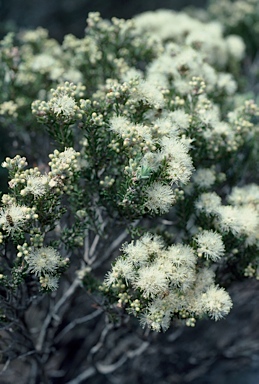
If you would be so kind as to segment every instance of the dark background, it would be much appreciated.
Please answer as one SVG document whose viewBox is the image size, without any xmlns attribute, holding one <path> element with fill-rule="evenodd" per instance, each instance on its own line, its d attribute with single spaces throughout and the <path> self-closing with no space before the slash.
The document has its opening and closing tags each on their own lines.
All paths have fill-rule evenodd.
<svg viewBox="0 0 259 384">
<path fill-rule="evenodd" d="M 6 30 L 23 27 L 28 28 L 33 28 L 40 26 L 49 29 L 51 37 L 61 40 L 66 33 L 70 33 L 82 38 L 86 22 L 85 22 L 88 12 L 93 11 L 99 11 L 103 18 L 110 18 L 114 16 L 121 18 L 130 18 L 135 15 L 145 11 L 163 8 L 178 10 L 188 6 L 203 7 L 207 2 L 207 0 L 108 0 L 0 0 L 0 33 L 3 35 Z"/>
</svg>

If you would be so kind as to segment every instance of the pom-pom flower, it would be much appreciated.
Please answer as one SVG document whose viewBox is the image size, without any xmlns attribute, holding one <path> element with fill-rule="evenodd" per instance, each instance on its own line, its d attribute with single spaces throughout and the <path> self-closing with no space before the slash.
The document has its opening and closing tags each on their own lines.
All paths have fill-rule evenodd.
<svg viewBox="0 0 259 384">
<path fill-rule="evenodd" d="M 28 261 L 29 267 L 30 272 L 35 273 L 35 275 L 39 276 L 47 274 L 54 274 L 57 270 L 58 268 L 61 264 L 61 258 L 59 254 L 54 248 L 50 247 L 41 247 L 43 248 L 36 249 L 29 254 L 26 260 Z"/>
<path fill-rule="evenodd" d="M 160 212 L 162 214 L 168 212 L 175 201 L 175 196 L 172 189 L 169 185 L 163 185 L 162 183 L 156 182 L 155 182 L 148 187 L 146 191 L 147 199 L 147 201 L 145 205 L 150 211 L 156 213 Z"/>
<path fill-rule="evenodd" d="M 201 300 L 203 309 L 207 312 L 212 319 L 217 320 L 221 319 L 223 317 L 227 314 L 228 314 L 233 305 L 229 295 L 223 288 L 219 288 L 215 286 L 211 286 L 202 296 Z"/>
<path fill-rule="evenodd" d="M 221 205 L 221 198 L 214 192 L 210 192 L 206 193 L 202 193 L 199 197 L 195 204 L 196 209 L 197 213 L 203 212 L 207 215 L 217 215 L 218 211 L 218 209 Z"/>
<path fill-rule="evenodd" d="M 200 188 L 207 189 L 209 188 L 215 183 L 216 179 L 215 172 L 213 169 L 199 168 L 193 175 L 193 180 L 196 185 Z"/>
<path fill-rule="evenodd" d="M 25 188 L 21 190 L 21 194 L 24 195 L 31 194 L 36 198 L 43 196 L 46 193 L 47 189 L 47 184 L 49 180 L 48 176 L 46 175 L 39 176 L 29 175 L 26 179 L 27 184 Z"/>
<path fill-rule="evenodd" d="M 213 231 L 212 231 L 205 230 L 200 233 L 197 236 L 195 240 L 196 240 L 198 246 L 197 251 L 199 256 L 203 256 L 208 259 L 211 259 L 212 261 L 216 261 L 220 259 L 224 254 L 225 247 L 224 246 L 221 235 Z"/>
<path fill-rule="evenodd" d="M 167 277 L 163 270 L 159 269 L 159 265 L 156 265 L 155 263 L 151 265 L 140 269 L 138 277 L 134 285 L 142 291 L 144 297 L 153 297 L 160 293 L 161 292 L 166 291 L 168 287 L 168 282 Z"/>
<path fill-rule="evenodd" d="M 5 231 L 9 234 L 13 234 L 16 232 L 20 232 L 23 228 L 27 220 L 27 215 L 28 211 L 26 207 L 24 206 L 20 206 L 16 204 L 9 205 L 11 206 L 5 208 L 0 211 L 0 224 Z"/>
</svg>

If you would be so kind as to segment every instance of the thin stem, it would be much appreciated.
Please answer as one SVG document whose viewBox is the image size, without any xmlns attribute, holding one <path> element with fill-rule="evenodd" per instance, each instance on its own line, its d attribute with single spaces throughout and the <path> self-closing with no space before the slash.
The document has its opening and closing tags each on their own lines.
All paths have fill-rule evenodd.
<svg viewBox="0 0 259 384">
<path fill-rule="evenodd" d="M 39 335 L 38 340 L 36 347 L 37 352 L 38 351 L 42 351 L 43 346 L 45 338 L 47 333 L 48 327 L 49 327 L 52 320 L 52 319 L 56 317 L 60 309 L 70 296 L 72 296 L 78 287 L 81 283 L 81 281 L 77 278 L 76 278 L 69 288 L 55 305 L 48 315 L 47 316 L 43 324 Z"/>
<path fill-rule="evenodd" d="M 97 310 L 90 314 L 80 318 L 78 318 L 73 321 L 69 324 L 56 336 L 55 341 L 55 342 L 59 342 L 64 336 L 65 334 L 69 332 L 75 327 L 80 324 L 82 324 L 91 320 L 98 316 L 103 312 L 102 309 L 97 309 Z"/>
</svg>

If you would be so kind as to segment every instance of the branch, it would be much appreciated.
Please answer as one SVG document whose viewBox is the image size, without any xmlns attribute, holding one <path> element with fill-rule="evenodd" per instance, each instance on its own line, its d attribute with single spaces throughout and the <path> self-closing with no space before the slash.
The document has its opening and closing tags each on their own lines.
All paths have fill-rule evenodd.
<svg viewBox="0 0 259 384">
<path fill-rule="evenodd" d="M 88 378 L 96 374 L 98 372 L 97 371 L 105 375 L 108 374 L 112 373 L 124 364 L 128 359 L 132 359 L 137 356 L 138 356 L 144 352 L 148 347 L 149 346 L 149 342 L 145 341 L 147 342 L 144 342 L 137 348 L 135 350 L 126 352 L 116 363 L 108 365 L 105 365 L 101 363 L 96 363 L 96 368 L 92 367 L 88 368 L 74 379 L 68 382 L 67 384 L 79 384 L 81 383 Z M 108 330 L 105 333 L 106 336 Z"/>
<path fill-rule="evenodd" d="M 102 331 L 100 336 L 99 340 L 96 345 L 95 345 L 90 349 L 88 357 L 88 360 L 90 360 L 90 355 L 93 355 L 97 353 L 102 347 L 106 337 L 111 329 L 113 329 L 113 325 L 110 323 L 108 323 Z M 91 357 L 92 359 L 92 356 Z"/>
<path fill-rule="evenodd" d="M 108 259 L 115 249 L 117 249 L 126 238 L 128 235 L 128 231 L 126 230 L 124 230 L 111 244 L 103 254 L 103 255 L 99 260 L 94 263 L 93 268 L 94 269 L 98 267 L 102 264 L 104 260 Z M 136 220 L 132 225 L 134 227 L 136 227 L 138 225 L 139 221 L 140 220 Z"/>
<path fill-rule="evenodd" d="M 42 351 L 43 344 L 46 336 L 47 330 L 52 320 L 52 319 L 56 317 L 58 312 L 62 306 L 67 300 L 69 297 L 73 295 L 77 288 L 81 283 L 81 281 L 77 278 L 76 278 L 69 288 L 59 300 L 55 305 L 51 311 L 47 316 L 41 328 L 41 329 L 36 346 L 36 350 L 38 351 Z"/>
<path fill-rule="evenodd" d="M 97 246 L 101 238 L 100 235 L 97 234 L 94 239 L 90 248 L 89 241 L 89 234 L 88 234 L 85 239 L 84 248 L 84 254 L 83 258 L 85 262 L 89 265 L 92 265 L 96 258 L 96 255 L 94 258 L 94 254 Z"/>
<path fill-rule="evenodd" d="M 97 373 L 96 368 L 92 367 L 87 369 L 79 375 L 74 379 L 66 383 L 69 384 L 79 384 L 83 382 L 83 381 L 96 374 Z"/>
<path fill-rule="evenodd" d="M 104 374 L 109 374 L 115 371 L 116 370 L 125 363 L 128 359 L 132 359 L 137 356 L 141 355 L 147 348 L 149 346 L 149 342 L 145 341 L 139 347 L 134 350 L 126 352 L 118 361 L 112 364 L 107 365 L 100 363 L 96 363 L 96 367 L 98 371 Z"/>
<path fill-rule="evenodd" d="M 97 310 L 90 314 L 80 318 L 78 318 L 73 321 L 69 324 L 56 336 L 55 341 L 55 342 L 59 342 L 64 336 L 64 335 L 72 330 L 75 326 L 86 322 L 89 321 L 98 316 L 103 312 L 101 309 L 97 309 Z"/>
</svg>

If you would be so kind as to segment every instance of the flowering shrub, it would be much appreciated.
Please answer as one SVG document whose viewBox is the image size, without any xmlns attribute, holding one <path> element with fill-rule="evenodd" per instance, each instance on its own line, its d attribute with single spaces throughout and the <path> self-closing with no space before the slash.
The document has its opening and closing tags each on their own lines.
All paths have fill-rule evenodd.
<svg viewBox="0 0 259 384">
<path fill-rule="evenodd" d="M 255 55 L 258 49 L 259 25 L 259 3 L 255 0 L 250 0 L 246 1 L 242 0 L 220 1 L 210 0 L 210 4 L 208 9 L 210 16 L 219 20 L 223 25 L 229 33 L 234 33 L 242 36 L 246 43 L 247 48 L 250 52 L 250 54 Z"/>
<path fill-rule="evenodd" d="M 141 325 L 156 331 L 167 330 L 174 320 L 194 327 L 196 319 L 207 317 L 217 320 L 228 314 L 233 304 L 227 290 L 232 280 L 246 276 L 258 278 L 259 216 L 259 187 L 254 165 L 258 163 L 258 106 L 242 92 L 243 60 L 245 56 L 245 42 L 237 35 L 225 35 L 220 22 L 202 22 L 185 14 L 171 11 L 146 12 L 129 21 L 114 19 L 110 22 L 102 19 L 98 13 L 89 13 L 85 37 L 80 39 L 68 34 L 61 45 L 48 37 L 47 31 L 42 29 L 7 35 L 0 43 L 0 120 L 3 127 L 16 141 L 16 151 L 20 153 L 12 158 L 6 158 L 2 165 L 9 173 L 9 190 L 1 198 L 0 223 L 1 260 L 0 264 L 1 320 L 3 325 L 20 321 L 21 316 L 13 307 L 26 314 L 44 291 L 64 293 L 55 310 L 48 315 L 36 348 L 38 352 L 47 354 L 44 341 L 60 306 L 81 286 L 97 300 L 99 308 L 117 319 L 128 314 L 138 317 Z M 66 293 L 66 279 L 72 284 Z M 50 163 L 45 159 L 50 148 Z M 28 167 L 26 155 L 34 166 Z M 13 300 L 10 308 L 9 297 Z"/>
</svg>

